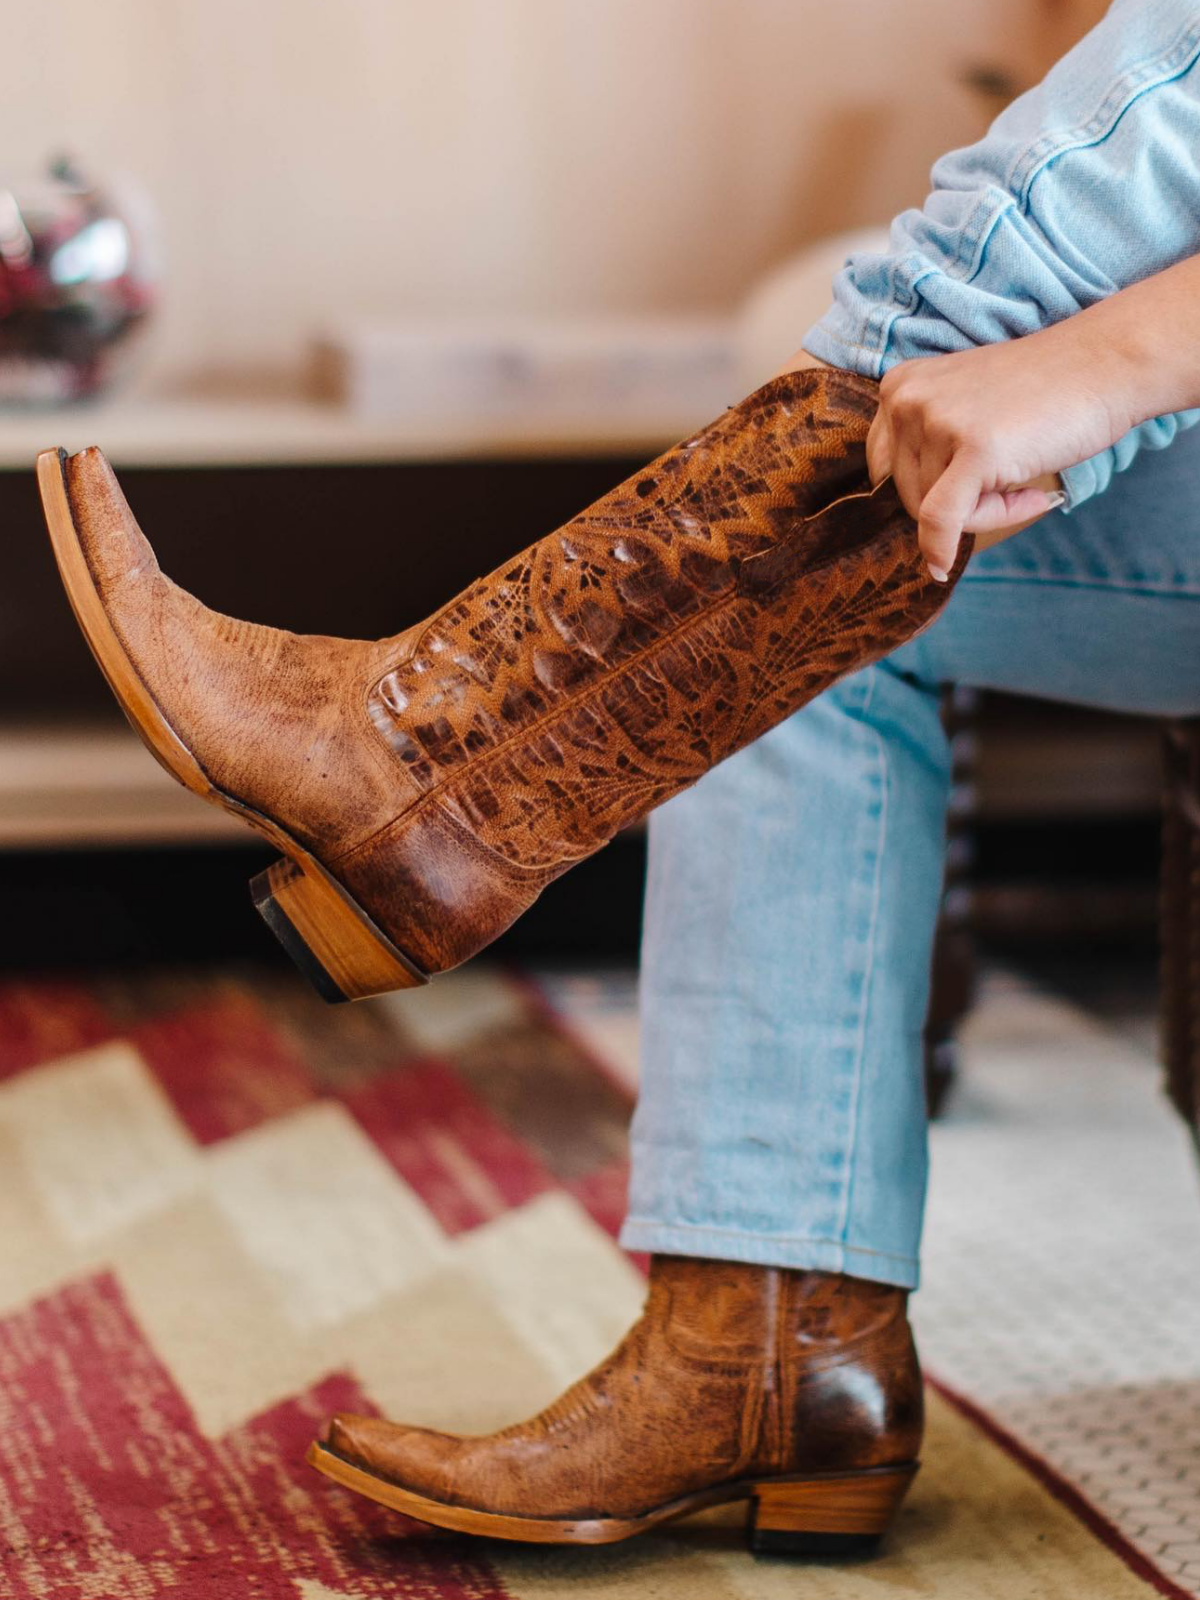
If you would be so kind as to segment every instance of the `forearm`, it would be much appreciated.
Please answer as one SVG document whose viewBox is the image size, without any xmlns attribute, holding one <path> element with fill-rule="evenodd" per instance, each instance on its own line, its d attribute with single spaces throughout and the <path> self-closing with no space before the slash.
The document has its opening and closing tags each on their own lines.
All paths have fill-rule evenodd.
<svg viewBox="0 0 1200 1600">
<path fill-rule="evenodd" d="M 1092 363 L 1096 384 L 1106 395 L 1128 429 L 1161 415 L 1200 407 L 1200 255 L 1196 255 L 1127 288 L 1038 335 L 1075 363 Z"/>
</svg>

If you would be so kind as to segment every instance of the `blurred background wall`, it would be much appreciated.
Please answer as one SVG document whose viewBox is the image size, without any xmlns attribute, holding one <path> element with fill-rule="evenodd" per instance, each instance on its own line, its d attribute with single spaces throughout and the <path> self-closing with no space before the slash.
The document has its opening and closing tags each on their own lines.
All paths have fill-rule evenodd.
<svg viewBox="0 0 1200 1600">
<path fill-rule="evenodd" d="M 687 310 L 729 307 L 766 268 L 812 238 L 885 217 L 924 196 L 929 165 L 940 151 L 979 133 L 987 108 L 962 79 L 979 62 L 1028 77 L 1103 8 L 1080 0 L 857 0 L 852 5 L 783 0 L 465 0 L 438 5 L 388 0 L 44 0 L 9 10 L 0 80 L 0 146 L 10 178 L 66 147 L 99 171 L 128 170 L 143 180 L 161 217 L 170 286 L 156 329 L 152 377 L 189 380 L 207 367 L 294 371 L 308 335 L 335 302 L 361 311 Z"/>
</svg>

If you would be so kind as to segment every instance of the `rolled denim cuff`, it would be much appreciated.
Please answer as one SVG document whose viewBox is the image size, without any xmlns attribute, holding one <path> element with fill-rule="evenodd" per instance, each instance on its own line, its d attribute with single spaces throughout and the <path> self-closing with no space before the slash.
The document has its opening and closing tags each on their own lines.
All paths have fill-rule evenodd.
<svg viewBox="0 0 1200 1600">
<path fill-rule="evenodd" d="M 1069 513 L 1082 503 L 1107 487 L 1113 474 L 1112 451 L 1107 451 L 1065 470 L 1059 474 L 1066 500 L 1061 509 Z"/>
<path fill-rule="evenodd" d="M 882 376 L 882 360 L 880 351 L 868 347 L 854 338 L 856 330 L 849 325 L 851 320 L 839 305 L 834 305 L 822 320 L 809 329 L 801 341 L 803 348 L 810 354 L 831 365 L 875 380 Z"/>
<path fill-rule="evenodd" d="M 1161 450 L 1171 444 L 1179 432 L 1200 424 L 1200 409 L 1192 409 L 1150 419 L 1127 434 L 1112 447 L 1066 470 L 1060 475 L 1068 498 L 1064 510 L 1070 511 L 1087 499 L 1104 491 L 1115 473 L 1125 470 L 1141 450 Z"/>
</svg>

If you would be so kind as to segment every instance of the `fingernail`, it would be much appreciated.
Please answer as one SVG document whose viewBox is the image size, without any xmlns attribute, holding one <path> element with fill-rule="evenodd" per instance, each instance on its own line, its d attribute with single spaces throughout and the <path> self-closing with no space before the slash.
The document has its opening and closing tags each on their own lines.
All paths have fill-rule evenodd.
<svg viewBox="0 0 1200 1600">
<path fill-rule="evenodd" d="M 946 583 L 948 580 L 948 572 L 942 568 L 932 563 L 927 563 L 930 575 L 939 583 Z"/>
<path fill-rule="evenodd" d="M 1057 509 L 1065 505 L 1067 497 L 1064 491 L 1052 491 L 1047 493 L 1047 506 L 1049 510 Z"/>
</svg>

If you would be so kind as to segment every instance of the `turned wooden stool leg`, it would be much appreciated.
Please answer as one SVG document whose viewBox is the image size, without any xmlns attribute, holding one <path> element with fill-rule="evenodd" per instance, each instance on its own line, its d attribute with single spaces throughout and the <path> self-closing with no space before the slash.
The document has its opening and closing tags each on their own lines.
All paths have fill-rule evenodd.
<svg viewBox="0 0 1200 1600">
<path fill-rule="evenodd" d="M 1165 723 L 1163 744 L 1165 764 L 1161 876 L 1161 934 L 1160 1045 L 1168 1094 L 1200 1145 L 1200 718 Z"/>
</svg>

